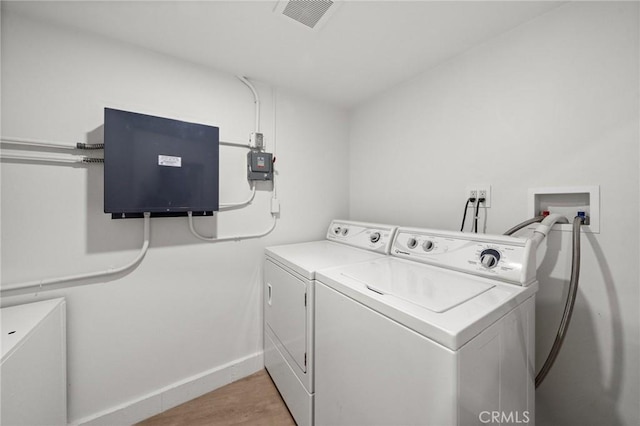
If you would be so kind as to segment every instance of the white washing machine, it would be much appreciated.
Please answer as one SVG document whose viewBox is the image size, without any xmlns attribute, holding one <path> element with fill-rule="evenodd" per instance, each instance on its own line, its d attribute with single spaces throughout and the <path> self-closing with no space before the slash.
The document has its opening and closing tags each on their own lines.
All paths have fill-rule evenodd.
<svg viewBox="0 0 640 426">
<path fill-rule="evenodd" d="M 534 299 L 538 286 L 535 276 L 535 250 L 529 240 L 519 238 L 406 228 L 398 228 L 391 250 L 391 256 L 370 261 L 318 271 L 316 275 L 315 425 L 429 425 L 436 426 L 534 423 Z"/>
<path fill-rule="evenodd" d="M 396 227 L 385 225 L 336 220 L 330 224 L 325 240 L 269 247 L 265 251 L 264 276 L 264 334 L 265 366 L 298 425 L 313 425 L 314 395 L 314 303 L 315 271 L 319 269 L 367 261 L 387 257 Z"/>
</svg>

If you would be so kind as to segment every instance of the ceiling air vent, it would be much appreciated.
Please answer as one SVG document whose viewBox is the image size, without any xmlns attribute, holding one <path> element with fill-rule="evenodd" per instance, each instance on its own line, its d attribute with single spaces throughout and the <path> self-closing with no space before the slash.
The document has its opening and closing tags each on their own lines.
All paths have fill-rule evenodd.
<svg viewBox="0 0 640 426">
<path fill-rule="evenodd" d="M 292 19 L 309 28 L 315 30 L 321 28 L 328 19 L 335 11 L 339 7 L 336 2 L 329 0 L 287 0 L 279 1 L 274 11 L 277 13 Z"/>
</svg>

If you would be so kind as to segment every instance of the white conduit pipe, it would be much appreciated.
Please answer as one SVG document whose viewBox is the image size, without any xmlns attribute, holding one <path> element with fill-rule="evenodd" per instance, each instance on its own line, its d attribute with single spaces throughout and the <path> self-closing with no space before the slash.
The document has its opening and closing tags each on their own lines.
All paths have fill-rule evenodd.
<svg viewBox="0 0 640 426">
<path fill-rule="evenodd" d="M 219 211 L 222 211 L 242 206 L 249 204 L 253 201 L 254 198 L 256 193 L 256 189 L 255 185 L 252 184 L 252 191 L 250 197 L 246 200 L 242 202 L 234 203 L 220 203 L 219 206 Z"/>
<path fill-rule="evenodd" d="M 16 160 L 29 161 L 52 162 L 67 163 L 80 163 L 84 162 L 85 156 L 75 156 L 69 155 L 65 156 L 45 155 L 14 154 L 2 153 L 0 155 L 0 159 Z"/>
<path fill-rule="evenodd" d="M 272 232 L 275 228 L 276 224 L 276 217 L 272 214 L 272 223 L 270 227 L 265 231 L 261 233 L 255 234 L 249 234 L 226 237 L 206 237 L 198 233 L 195 229 L 192 214 L 192 212 L 188 212 L 188 217 L 189 227 L 192 234 L 197 238 L 204 241 L 211 242 L 239 241 L 241 240 L 248 239 L 259 238 L 267 235 Z"/>
<path fill-rule="evenodd" d="M 220 145 L 237 147 L 246 148 L 250 149 L 252 147 L 248 144 L 246 144 L 231 142 L 220 141 L 219 143 Z"/>
<path fill-rule="evenodd" d="M 255 114 L 255 132 L 260 132 L 260 103 L 259 96 L 255 88 L 252 84 L 246 77 L 242 76 L 237 76 L 237 78 L 241 80 L 252 92 L 254 96 L 256 113 Z"/>
<path fill-rule="evenodd" d="M 32 140 L 20 138 L 12 137 L 8 137 L 2 136 L 0 138 L 2 142 L 6 142 L 14 144 L 18 144 L 22 145 L 40 147 L 61 149 L 65 149 L 74 150 L 77 148 L 75 145 L 71 145 L 54 142 L 45 141 L 39 140 Z"/>
<path fill-rule="evenodd" d="M 277 221 L 276 215 L 272 215 L 272 224 L 266 231 L 256 234 L 249 234 L 226 237 L 207 237 L 200 234 L 195 230 L 192 212 L 188 212 L 188 216 L 189 228 L 192 234 L 197 238 L 204 241 L 211 242 L 237 241 L 245 239 L 259 238 L 272 232 L 275 228 Z M 255 132 L 260 132 L 260 102 L 258 93 L 250 81 L 245 76 L 237 76 L 253 93 L 255 104 Z M 225 204 L 221 204 L 219 210 L 221 211 L 248 204 L 252 202 L 255 196 L 256 189 L 255 184 L 252 187 L 252 191 L 251 195 L 246 201 L 239 203 Z M 248 145 L 225 142 L 220 142 L 220 144 L 234 146 L 238 146 L 252 148 Z"/>
<path fill-rule="evenodd" d="M 272 86 L 272 98 L 273 120 L 273 139 L 272 146 L 273 144 L 272 151 L 275 160 L 277 152 L 276 150 L 277 134 L 277 89 Z M 275 171 L 274 170 L 273 189 L 272 199 L 277 199 L 277 185 L 276 187 L 277 180 Z"/>
<path fill-rule="evenodd" d="M 33 140 L 11 137 L 1 137 L 0 139 L 2 142 L 6 142 L 10 144 L 22 145 L 36 147 L 52 148 L 59 149 L 74 150 L 79 149 L 77 145 L 73 146 L 71 145 L 37 140 Z M 219 144 L 222 145 L 239 147 L 246 148 L 250 148 L 249 144 L 240 143 L 234 142 L 220 141 Z"/>
<path fill-rule="evenodd" d="M 25 289 L 30 288 L 37 288 L 41 289 L 45 286 L 66 282 L 113 275 L 127 270 L 138 264 L 144 257 L 148 249 L 150 240 L 150 213 L 144 213 L 144 243 L 138 255 L 130 262 L 123 266 L 116 268 L 111 268 L 103 271 L 52 278 L 8 285 L 4 285 L 0 288 L 1 292 Z"/>
<path fill-rule="evenodd" d="M 255 88 L 247 78 L 243 76 L 236 76 L 252 91 L 256 107 L 256 120 L 255 124 L 256 132 L 259 132 L 260 116 L 260 105 L 259 96 Z M 248 199 L 242 202 L 234 203 L 220 203 L 219 211 L 222 211 L 231 209 L 249 204 L 253 201 L 256 191 L 255 185 L 252 184 L 252 192 Z M 221 145 L 245 148 L 251 149 L 250 144 L 245 144 L 232 142 L 220 141 L 219 144 Z"/>
</svg>

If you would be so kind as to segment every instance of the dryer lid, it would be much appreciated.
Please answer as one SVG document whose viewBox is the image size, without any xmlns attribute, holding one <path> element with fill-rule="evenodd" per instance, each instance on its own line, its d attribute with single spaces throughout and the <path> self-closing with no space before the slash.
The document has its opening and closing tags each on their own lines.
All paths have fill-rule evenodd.
<svg viewBox="0 0 640 426">
<path fill-rule="evenodd" d="M 337 244 L 326 240 L 312 242 L 268 247 L 265 250 L 266 256 L 279 262 L 286 267 L 291 269 L 303 277 L 311 280 L 315 278 L 315 272 L 320 269 L 328 268 L 377 259 L 385 255 L 344 245 Z"/>
</svg>

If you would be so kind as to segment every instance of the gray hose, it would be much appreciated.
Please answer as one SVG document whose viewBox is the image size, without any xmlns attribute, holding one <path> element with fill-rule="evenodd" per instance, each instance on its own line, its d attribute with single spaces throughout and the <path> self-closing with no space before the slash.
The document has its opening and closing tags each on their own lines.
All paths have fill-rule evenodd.
<svg viewBox="0 0 640 426">
<path fill-rule="evenodd" d="M 579 279 L 580 263 L 580 227 L 584 222 L 584 217 L 575 217 L 573 223 L 572 246 L 572 266 L 570 280 L 569 290 L 563 314 L 556 336 L 555 340 L 549 354 L 535 380 L 535 388 L 539 387 L 549 372 L 557 357 L 562 346 L 571 317 L 576 298 Z M 545 216 L 537 216 L 521 223 L 506 231 L 503 235 L 511 235 L 521 229 L 529 225 L 543 220 Z"/>
<path fill-rule="evenodd" d="M 581 239 L 580 226 L 584 223 L 584 218 L 580 217 L 575 217 L 573 223 L 572 265 L 569 289 L 566 302 L 565 307 L 555 340 L 547 358 L 540 371 L 536 376 L 535 383 L 536 389 L 542 383 L 555 361 L 561 348 L 571 317 L 577 294 L 580 268 L 580 237 Z"/>
<path fill-rule="evenodd" d="M 542 216 L 537 216 L 528 220 L 525 221 L 513 227 L 505 232 L 504 235 L 511 235 L 527 226 L 534 223 L 541 222 L 544 218 L 544 216 L 540 215 Z"/>
</svg>

